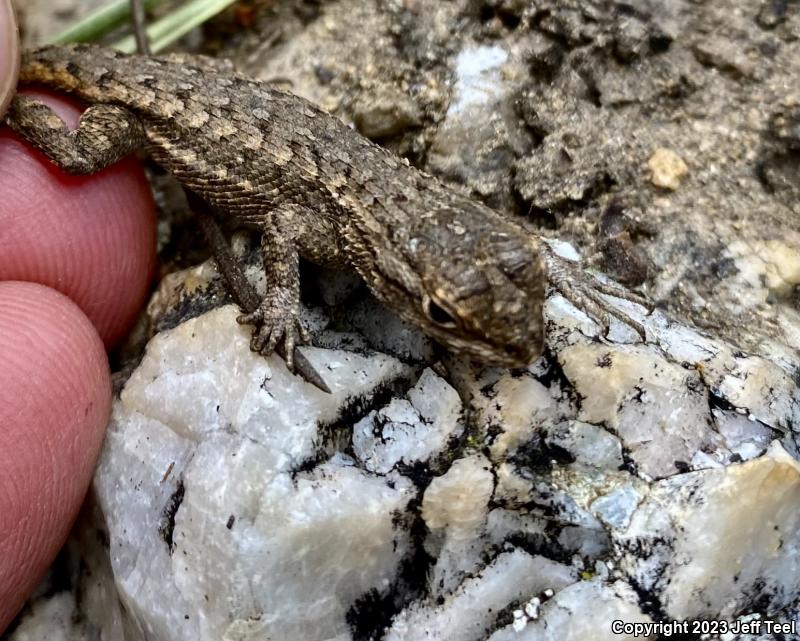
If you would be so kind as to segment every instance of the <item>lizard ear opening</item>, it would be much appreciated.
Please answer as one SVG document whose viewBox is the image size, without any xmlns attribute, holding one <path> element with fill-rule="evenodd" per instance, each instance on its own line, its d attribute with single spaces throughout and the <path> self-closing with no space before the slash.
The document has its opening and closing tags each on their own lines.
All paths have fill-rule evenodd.
<svg viewBox="0 0 800 641">
<path fill-rule="evenodd" d="M 427 317 L 433 322 L 443 328 L 453 328 L 457 326 L 455 318 L 442 307 L 428 296 L 426 295 L 423 299 L 423 309 Z"/>
</svg>

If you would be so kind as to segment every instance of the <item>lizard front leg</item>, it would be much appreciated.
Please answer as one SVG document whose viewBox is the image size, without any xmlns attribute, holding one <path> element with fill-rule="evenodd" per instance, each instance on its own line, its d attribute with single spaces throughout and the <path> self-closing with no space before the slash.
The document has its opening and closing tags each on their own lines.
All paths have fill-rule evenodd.
<svg viewBox="0 0 800 641">
<path fill-rule="evenodd" d="M 285 232 L 292 227 L 286 220 L 292 215 L 290 211 L 283 210 L 270 214 L 261 227 L 262 234 L 261 247 L 262 257 L 267 283 L 267 292 L 257 309 L 251 313 L 240 315 L 236 320 L 241 324 L 255 325 L 251 341 L 251 349 L 264 355 L 270 355 L 282 339 L 285 343 L 286 363 L 289 370 L 294 371 L 293 353 L 295 345 L 308 342 L 311 338 L 299 320 L 300 300 L 299 256 L 293 234 Z"/>
<path fill-rule="evenodd" d="M 17 95 L 13 100 L 6 119 L 10 127 L 27 141 L 42 152 L 58 167 L 70 174 L 83 175 L 97 172 L 113 164 L 145 144 L 145 135 L 140 120 L 133 114 L 120 106 L 103 104 L 90 106 L 82 115 L 77 129 L 71 131 L 57 114 L 47 105 L 29 96 Z"/>
<path fill-rule="evenodd" d="M 613 317 L 634 329 L 643 341 L 648 340 L 644 326 L 625 313 L 618 310 L 603 299 L 600 294 L 611 296 L 632 302 L 646 308 L 649 315 L 654 308 L 651 302 L 642 296 L 634 293 L 618 285 L 602 283 L 593 276 L 586 272 L 581 264 L 559 256 L 545 242 L 541 241 L 550 284 L 575 306 L 586 312 L 600 324 L 606 336 L 609 331 L 609 317 Z"/>
</svg>

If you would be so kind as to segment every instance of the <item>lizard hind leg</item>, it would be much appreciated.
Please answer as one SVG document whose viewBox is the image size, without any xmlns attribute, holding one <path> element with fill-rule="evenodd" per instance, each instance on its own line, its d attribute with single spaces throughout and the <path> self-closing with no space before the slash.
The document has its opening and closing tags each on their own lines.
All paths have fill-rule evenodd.
<svg viewBox="0 0 800 641">
<path fill-rule="evenodd" d="M 13 100 L 6 120 L 11 128 L 28 142 L 42 152 L 58 167 L 70 174 L 83 175 L 94 173 L 107 167 L 145 145 L 145 135 L 140 119 L 124 108 L 114 105 L 101 104 L 90 106 L 82 115 L 77 129 L 71 131 L 57 114 L 46 104 L 27 95 L 18 95 Z"/>
<path fill-rule="evenodd" d="M 558 256 L 548 247 L 545 251 L 549 281 L 553 287 L 578 308 L 586 312 L 601 324 L 603 335 L 607 336 L 609 329 L 609 318 L 612 317 L 634 329 L 644 342 L 648 339 L 643 325 L 607 302 L 600 294 L 623 299 L 644 307 L 651 313 L 654 308 L 651 302 L 642 296 L 634 293 L 618 285 L 603 283 L 582 269 L 579 263 Z"/>
</svg>

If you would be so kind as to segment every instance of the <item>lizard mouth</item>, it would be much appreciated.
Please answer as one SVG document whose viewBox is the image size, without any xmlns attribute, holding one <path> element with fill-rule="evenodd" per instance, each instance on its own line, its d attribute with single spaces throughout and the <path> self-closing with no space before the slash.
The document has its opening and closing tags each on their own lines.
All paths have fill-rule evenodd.
<svg viewBox="0 0 800 641">
<path fill-rule="evenodd" d="M 544 350 L 544 336 L 540 333 L 523 338 L 519 338 L 515 341 L 505 342 L 501 345 L 495 347 L 495 352 L 500 358 L 501 364 L 507 367 L 523 367 L 527 366 L 540 357 Z"/>
<path fill-rule="evenodd" d="M 531 341 L 514 345 L 494 343 L 485 339 L 454 344 L 452 340 L 445 341 L 454 349 L 466 353 L 476 360 L 487 365 L 512 368 L 526 367 L 538 358 L 543 350 L 542 341 L 531 340 Z"/>
<path fill-rule="evenodd" d="M 503 362 L 501 364 L 507 367 L 524 367 L 529 365 L 540 356 L 542 352 L 541 348 L 535 348 L 532 344 L 527 346 L 516 348 L 507 346 L 504 350 Z"/>
</svg>

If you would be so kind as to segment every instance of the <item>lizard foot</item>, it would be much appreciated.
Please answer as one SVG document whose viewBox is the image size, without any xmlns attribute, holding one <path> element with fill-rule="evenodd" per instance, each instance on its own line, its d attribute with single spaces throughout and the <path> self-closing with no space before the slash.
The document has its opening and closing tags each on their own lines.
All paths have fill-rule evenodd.
<svg viewBox="0 0 800 641">
<path fill-rule="evenodd" d="M 601 282 L 583 269 L 579 263 L 558 256 L 548 247 L 547 254 L 547 262 L 548 278 L 552 286 L 577 307 L 587 313 L 600 324 L 603 330 L 603 335 L 607 337 L 609 330 L 610 316 L 634 329 L 643 341 L 646 341 L 646 332 L 643 325 L 607 302 L 601 294 L 623 299 L 644 307 L 648 310 L 648 315 L 655 310 L 651 301 L 618 285 Z"/>
<path fill-rule="evenodd" d="M 237 323 L 245 325 L 254 325 L 250 346 L 251 350 L 266 356 L 271 355 L 277 349 L 284 358 L 288 369 L 293 373 L 295 369 L 294 356 L 294 346 L 310 342 L 310 334 L 298 319 L 299 310 L 291 310 L 287 312 L 284 306 L 276 305 L 272 297 L 266 297 L 254 312 L 237 316 Z"/>
</svg>

